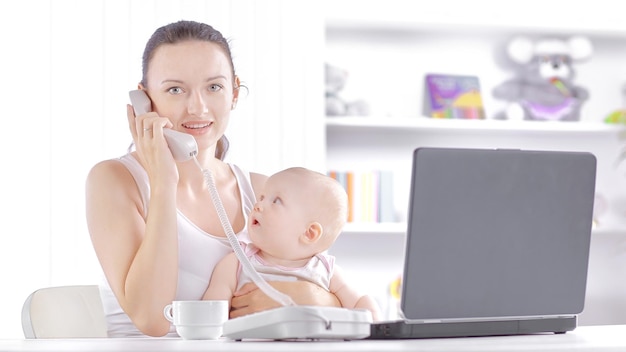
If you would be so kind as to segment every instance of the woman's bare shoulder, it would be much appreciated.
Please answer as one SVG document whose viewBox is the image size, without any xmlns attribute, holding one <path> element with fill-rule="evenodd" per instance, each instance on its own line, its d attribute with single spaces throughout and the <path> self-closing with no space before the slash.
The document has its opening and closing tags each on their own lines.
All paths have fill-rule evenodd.
<svg viewBox="0 0 626 352">
<path fill-rule="evenodd" d="M 140 214 L 143 208 L 141 195 L 136 183 L 132 175 L 125 165 L 115 159 L 100 161 L 92 167 L 88 174 L 85 187 L 86 195 L 88 219 L 91 221 L 111 221 L 107 216 L 118 217 L 120 213 L 125 213 L 137 209 Z"/>
<path fill-rule="evenodd" d="M 87 177 L 88 180 L 99 180 L 117 177 L 124 174 L 124 173 L 128 173 L 126 167 L 122 163 L 115 159 L 109 159 L 98 162 L 94 165 L 90 170 Z"/>
<path fill-rule="evenodd" d="M 258 173 L 250 172 L 250 178 L 255 194 L 259 194 L 259 193 L 264 185 L 268 177 L 267 175 L 262 174 Z"/>
<path fill-rule="evenodd" d="M 104 160 L 97 163 L 91 168 L 87 176 L 87 180 L 86 184 L 87 188 L 94 187 L 98 189 L 126 189 L 125 186 L 134 187 L 134 180 L 128 169 L 119 161 L 115 159 L 107 159 L 109 160 Z"/>
</svg>

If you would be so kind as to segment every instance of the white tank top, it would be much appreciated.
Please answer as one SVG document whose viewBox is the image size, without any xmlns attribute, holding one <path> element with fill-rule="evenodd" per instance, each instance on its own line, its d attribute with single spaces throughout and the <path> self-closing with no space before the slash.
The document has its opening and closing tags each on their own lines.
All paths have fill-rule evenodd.
<svg viewBox="0 0 626 352">
<path fill-rule="evenodd" d="M 201 299 L 208 286 L 213 270 L 218 261 L 233 250 L 226 238 L 214 236 L 203 231 L 178 211 L 177 216 L 179 261 L 177 290 L 175 300 L 197 300 Z M 106 317 L 109 337 L 145 337 L 134 325 L 130 319 L 123 311 L 106 280 L 102 274 L 100 290 Z M 145 170 L 137 160 L 129 153 L 117 159 L 126 166 L 135 180 L 141 195 L 145 214 L 147 214 L 147 207 L 150 193 L 148 176 Z M 234 165 L 229 165 L 236 178 L 241 197 L 242 211 L 246 223 L 249 214 L 253 207 L 256 199 L 251 183 L 249 173 Z M 240 239 L 247 242 L 248 237 L 245 225 L 243 230 L 236 234 Z M 169 335 L 176 336 L 175 328 L 172 324 Z"/>
</svg>

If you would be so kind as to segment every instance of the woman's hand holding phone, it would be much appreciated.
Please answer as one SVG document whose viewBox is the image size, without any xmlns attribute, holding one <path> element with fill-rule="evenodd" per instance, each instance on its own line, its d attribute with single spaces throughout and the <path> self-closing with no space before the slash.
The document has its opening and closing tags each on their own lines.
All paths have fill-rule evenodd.
<svg viewBox="0 0 626 352">
<path fill-rule="evenodd" d="M 151 184 L 161 184 L 161 182 L 177 184 L 179 177 L 174 158 L 168 147 L 164 134 L 164 129 L 169 129 L 173 126 L 169 119 L 160 116 L 156 113 L 151 111 L 151 104 L 150 100 L 144 91 L 132 91 L 141 93 L 130 93 L 131 101 L 132 105 L 127 105 L 127 114 L 129 125 L 133 138 L 138 156 L 149 176 Z"/>
</svg>

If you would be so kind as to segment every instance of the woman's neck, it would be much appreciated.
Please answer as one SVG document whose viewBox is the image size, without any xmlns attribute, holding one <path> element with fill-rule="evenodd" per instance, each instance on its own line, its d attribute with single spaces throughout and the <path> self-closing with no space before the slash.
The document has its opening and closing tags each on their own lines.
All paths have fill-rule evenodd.
<svg viewBox="0 0 626 352">
<path fill-rule="evenodd" d="M 207 153 L 201 153 L 196 156 L 196 160 L 192 159 L 184 162 L 178 162 L 177 165 L 179 173 L 179 187 L 191 187 L 195 188 L 201 185 L 204 189 L 204 181 L 203 170 L 209 170 L 216 179 L 222 174 L 226 164 L 222 161 Z"/>
</svg>

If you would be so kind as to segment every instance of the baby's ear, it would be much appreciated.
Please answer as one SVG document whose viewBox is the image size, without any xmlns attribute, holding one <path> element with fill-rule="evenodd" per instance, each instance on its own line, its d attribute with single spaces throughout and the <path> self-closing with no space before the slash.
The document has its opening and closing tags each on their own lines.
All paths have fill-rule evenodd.
<svg viewBox="0 0 626 352">
<path fill-rule="evenodd" d="M 312 244 L 316 242 L 320 239 L 323 232 L 323 229 L 321 224 L 317 222 L 312 222 L 314 223 L 310 223 L 307 229 L 304 234 L 304 240 L 306 244 Z"/>
</svg>

